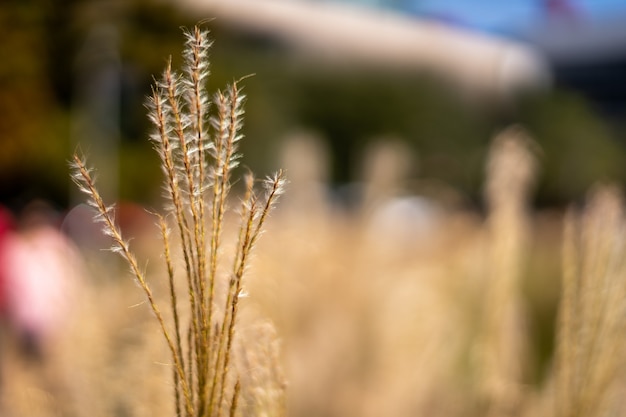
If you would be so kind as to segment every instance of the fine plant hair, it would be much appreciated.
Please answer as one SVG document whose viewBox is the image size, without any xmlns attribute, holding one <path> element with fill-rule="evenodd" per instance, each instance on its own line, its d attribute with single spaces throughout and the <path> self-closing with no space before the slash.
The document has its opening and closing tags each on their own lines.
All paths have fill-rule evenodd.
<svg viewBox="0 0 626 417">
<path fill-rule="evenodd" d="M 243 294 L 242 279 L 264 224 L 286 183 L 282 170 L 263 181 L 264 193 L 258 193 L 254 188 L 255 181 L 251 174 L 245 176 L 245 193 L 242 199 L 237 243 L 229 272 L 221 271 L 224 226 L 233 169 L 237 167 L 240 156 L 237 151 L 242 135 L 244 94 L 237 81 L 209 98 L 205 86 L 209 71 L 208 52 L 211 45 L 207 31 L 195 27 L 193 31 L 185 32 L 184 68 L 182 73 L 175 72 L 169 61 L 160 79 L 154 83 L 147 105 L 154 130 L 150 138 L 159 157 L 163 174 L 166 201 L 163 214 L 157 214 L 169 287 L 169 306 L 172 314 L 164 314 L 151 289 L 145 271 L 141 269 L 131 248 L 115 221 L 113 207 L 104 202 L 95 184 L 94 177 L 82 154 L 75 154 L 72 163 L 72 178 L 88 197 L 88 202 L 97 212 L 96 221 L 103 223 L 104 233 L 113 240 L 111 250 L 124 258 L 145 295 L 167 344 L 173 367 L 173 384 L 176 415 L 191 417 L 238 416 L 243 386 L 234 369 L 235 338 L 240 298 Z M 186 298 L 177 291 L 176 281 L 183 274 Z M 182 256 L 184 270 L 181 275 L 174 260 L 177 255 Z M 225 297 L 217 297 L 217 288 L 227 288 Z M 174 237 L 180 247 L 174 247 Z M 188 320 L 182 312 L 189 312 Z"/>
<path fill-rule="evenodd" d="M 619 415 L 624 411 L 615 409 L 620 381 L 624 370 L 624 334 L 626 327 L 623 319 L 626 312 L 626 243 L 624 236 L 626 229 L 622 196 L 616 186 L 596 186 L 590 194 L 584 212 L 579 215 L 572 209 L 567 213 L 564 226 L 562 295 L 559 310 L 555 375 L 554 416 L 563 417 Z"/>
</svg>

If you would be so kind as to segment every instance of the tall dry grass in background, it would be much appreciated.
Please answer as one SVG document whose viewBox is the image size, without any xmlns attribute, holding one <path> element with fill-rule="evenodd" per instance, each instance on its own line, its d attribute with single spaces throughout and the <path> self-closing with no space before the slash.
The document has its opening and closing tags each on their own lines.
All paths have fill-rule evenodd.
<svg viewBox="0 0 626 417">
<path fill-rule="evenodd" d="M 623 390 L 621 362 L 625 354 L 617 327 L 623 324 L 623 300 L 617 291 L 626 278 L 618 267 L 625 254 L 621 247 L 622 229 L 615 220 L 620 203 L 614 198 L 586 215 L 614 222 L 605 228 L 583 226 L 600 234 L 573 253 L 570 247 L 561 258 L 561 242 L 571 246 L 572 221 L 566 220 L 565 237 L 560 237 L 564 217 L 533 212 L 531 203 L 540 149 L 521 127 L 512 127 L 496 135 L 488 155 L 485 185 L 486 217 L 442 203 L 429 228 L 413 228 L 403 216 L 385 220 L 386 228 L 375 227 L 380 216 L 345 217 L 329 209 L 302 214 L 303 205 L 291 200 L 310 183 L 319 184 L 318 177 L 291 184 L 296 194 L 287 193 L 285 204 L 269 225 L 275 238 L 262 247 L 258 273 L 266 278 L 252 283 L 251 294 L 275 322 L 284 340 L 285 368 L 290 381 L 289 400 L 291 416 L 360 416 L 481 416 L 596 415 L 580 406 L 595 407 L 613 390 Z M 571 314 L 576 310 L 575 342 L 562 319 L 556 320 L 556 353 L 540 351 L 538 329 L 546 327 L 535 310 L 560 303 Z M 577 294 L 586 294 L 585 308 L 571 305 L 572 262 L 587 265 L 584 274 L 588 283 Z M 370 201 L 395 203 L 389 187 L 382 187 L 384 195 L 370 195 L 376 187 L 365 185 Z M 559 296 L 560 269 L 565 276 L 564 295 Z M 395 189 L 409 188 L 400 176 L 396 178 Z M 588 353 L 572 355 L 571 350 L 583 349 Z M 577 410 L 578 414 L 562 414 L 564 409 Z M 375 208 L 364 207 L 363 213 L 373 212 Z M 540 355 L 549 355 L 547 360 L 540 361 Z M 412 213 L 419 215 L 419 204 Z M 402 222 L 395 228 L 392 220 Z"/>
<path fill-rule="evenodd" d="M 573 208 L 567 214 L 565 220 L 563 248 L 563 275 L 559 322 L 558 346 L 554 379 L 554 415 L 560 417 L 622 415 L 626 410 L 624 403 L 624 382 L 626 315 L 626 228 L 624 208 L 622 195 L 616 187 L 603 185 L 591 191 L 584 211 L 578 215 Z"/>
<path fill-rule="evenodd" d="M 443 197 L 409 183 L 406 177 L 411 159 L 400 146 L 374 146 L 367 158 L 376 162 L 364 176 L 362 205 L 348 214 L 330 203 L 324 169 L 329 160 L 312 135 L 300 135 L 284 153 L 291 173 L 290 192 L 271 218 L 267 217 L 284 182 L 281 173 L 265 182 L 265 194 L 257 195 L 248 176 L 238 215 L 229 211 L 232 169 L 237 165 L 243 98 L 238 82 L 213 97 L 211 114 L 203 83 L 208 75 L 206 33 L 197 29 L 187 35 L 186 70 L 179 76 L 168 66 L 148 102 L 155 129 L 152 139 L 161 160 L 167 206 L 158 220 L 161 242 L 141 248 L 163 258 L 151 263 L 149 277 L 115 224 L 111 208 L 102 201 L 81 155 L 74 158 L 74 176 L 98 212 L 115 250 L 127 260 L 144 297 L 127 280 L 91 281 L 79 297 L 71 326 L 42 369 L 12 363 L 5 369 L 3 415 L 16 416 L 247 416 L 404 417 L 529 416 L 580 417 L 624 414 L 624 316 L 626 305 L 626 256 L 624 244 L 624 205 L 616 187 L 600 186 L 591 191 L 586 206 L 551 215 L 532 211 L 532 190 L 539 166 L 537 146 L 521 127 L 508 128 L 495 137 L 486 160 L 485 216 L 458 204 L 463 196 Z M 541 319 L 556 322 L 549 348 L 539 346 Z M 249 256 L 264 226 L 272 235 Z M 243 302 L 242 278 L 249 265 L 248 298 Z M 551 315 L 536 314 L 547 305 Z"/>
<path fill-rule="evenodd" d="M 521 281 L 525 274 L 524 268 L 527 263 L 530 219 L 529 204 L 537 168 L 532 148 L 536 148 L 529 136 L 519 127 L 511 127 L 502 132 L 494 139 L 488 156 L 485 195 L 488 210 L 487 231 L 489 235 L 488 252 L 489 261 L 486 282 L 481 340 L 478 351 L 481 370 L 481 380 L 487 416 L 512 416 L 520 414 L 523 395 L 524 370 L 527 365 L 528 352 L 524 305 L 520 295 Z"/>
</svg>

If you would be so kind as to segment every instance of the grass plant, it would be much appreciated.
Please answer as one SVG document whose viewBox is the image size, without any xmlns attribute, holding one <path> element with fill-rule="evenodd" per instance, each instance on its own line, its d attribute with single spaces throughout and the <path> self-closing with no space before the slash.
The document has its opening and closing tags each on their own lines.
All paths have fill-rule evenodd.
<svg viewBox="0 0 626 417">
<path fill-rule="evenodd" d="M 148 106 L 154 129 L 151 139 L 159 156 L 163 172 L 166 203 L 163 214 L 157 214 L 162 240 L 169 287 L 169 305 L 172 321 L 168 320 L 150 286 L 146 272 L 141 268 L 129 244 L 115 222 L 113 207 L 104 202 L 95 184 L 94 177 L 83 156 L 77 153 L 73 158 L 73 178 L 97 212 L 97 221 L 103 223 L 103 232 L 113 240 L 111 250 L 124 258 L 143 292 L 164 336 L 171 359 L 176 415 L 191 417 L 238 416 L 242 392 L 246 389 L 233 369 L 234 343 L 238 320 L 239 302 L 243 292 L 242 280 L 253 249 L 263 229 L 264 224 L 283 188 L 286 179 L 281 171 L 263 182 L 264 191 L 261 195 L 255 189 L 255 181 L 251 174 L 245 176 L 245 195 L 242 199 L 238 237 L 230 268 L 221 269 L 225 261 L 222 248 L 225 217 L 227 210 L 233 170 L 239 164 L 238 143 L 242 139 L 243 105 L 245 98 L 238 82 L 234 82 L 223 91 L 219 91 L 210 99 L 205 87 L 209 72 L 208 54 L 211 44 L 207 32 L 197 27 L 187 33 L 184 57 L 185 66 L 181 75 L 172 69 L 170 60 L 160 80 L 154 84 Z M 176 249 L 181 252 L 186 289 L 184 298 L 179 292 L 176 282 L 180 277 L 174 255 Z M 226 289 L 225 297 L 220 297 L 217 289 L 223 285 Z M 172 233 L 176 235 L 178 245 L 174 247 Z M 189 312 L 186 320 L 182 312 Z M 170 232 L 170 221 L 174 226 Z"/>
</svg>

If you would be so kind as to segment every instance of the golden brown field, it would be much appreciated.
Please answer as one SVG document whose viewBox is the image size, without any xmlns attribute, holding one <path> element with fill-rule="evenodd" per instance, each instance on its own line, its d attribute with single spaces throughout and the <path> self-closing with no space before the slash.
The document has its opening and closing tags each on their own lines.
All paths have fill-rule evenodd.
<svg viewBox="0 0 626 417">
<path fill-rule="evenodd" d="M 349 216 L 335 212 L 323 203 L 306 210 L 294 200 L 307 191 L 306 184 L 291 183 L 290 189 L 300 187 L 272 217 L 244 282 L 250 297 L 243 298 L 239 330 L 250 344 L 238 347 L 238 372 L 251 389 L 247 415 L 278 415 L 285 400 L 288 416 L 440 416 L 525 415 L 568 416 L 617 415 L 624 410 L 620 398 L 623 355 L 624 262 L 622 202 L 613 188 L 600 186 L 591 192 L 583 211 L 572 208 L 565 216 L 558 213 L 532 213 L 526 208 L 534 163 L 516 132 L 511 130 L 494 145 L 486 188 L 489 210 L 486 216 L 447 208 L 424 235 L 404 236 L 395 229 L 379 230 L 372 227 L 367 211 Z M 161 416 L 174 415 L 169 359 L 164 341 L 139 289 L 120 266 L 106 267 L 94 262 L 88 266 L 85 283 L 73 300 L 73 317 L 52 347 L 44 363 L 32 363 L 18 358 L 10 346 L 4 346 L 3 415 L 14 416 Z M 167 293 L 158 246 L 148 239 L 144 252 L 155 251 L 149 266 L 151 284 L 166 304 Z"/>
</svg>

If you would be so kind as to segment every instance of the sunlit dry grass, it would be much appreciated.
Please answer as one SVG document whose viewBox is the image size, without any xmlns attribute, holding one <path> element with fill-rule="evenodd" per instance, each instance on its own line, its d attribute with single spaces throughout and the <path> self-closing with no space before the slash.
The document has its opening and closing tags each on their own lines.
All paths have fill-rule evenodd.
<svg viewBox="0 0 626 417">
<path fill-rule="evenodd" d="M 520 415 L 606 415 L 621 386 L 620 301 L 620 238 L 612 224 L 621 218 L 613 190 L 595 196 L 580 230 L 576 212 L 568 214 L 565 238 L 561 238 L 563 216 L 528 212 L 523 221 L 527 249 L 507 254 L 494 246 L 498 239 L 489 218 L 461 210 L 447 210 L 434 235 L 416 238 L 416 244 L 375 241 L 366 231 L 365 219 L 341 215 L 328 208 L 322 212 L 290 213 L 289 202 L 268 221 L 268 238 L 261 242 L 251 263 L 246 285 L 249 296 L 241 300 L 241 328 L 244 339 L 261 342 L 249 353 L 239 346 L 237 366 L 243 378 L 253 378 L 257 387 L 245 395 L 257 395 L 257 400 L 245 399 L 245 404 L 272 402 L 272 407 L 285 407 L 291 416 L 473 416 L 499 412 Z M 89 285 L 75 308 L 76 318 L 42 370 L 18 361 L 4 371 L 16 376 L 5 387 L 5 403 L 19 415 L 64 415 L 173 415 L 170 372 L 171 362 L 156 323 L 136 287 L 121 277 Z M 540 342 L 542 328 L 552 328 L 559 296 L 560 273 L 566 278 L 556 340 L 558 355 Z M 515 270 L 508 271 L 518 282 L 503 295 L 494 294 L 494 279 L 507 279 L 505 259 L 493 260 L 494 252 L 515 259 Z M 490 297 L 509 297 L 521 307 L 493 318 Z M 155 298 L 168 302 L 165 270 L 153 275 Z M 503 408 L 492 404 L 510 404 L 512 391 L 492 389 L 494 377 L 513 390 L 515 405 Z M 499 351 L 510 360 L 502 365 L 486 352 Z M 227 238 L 222 247 L 226 252 L 237 242 Z M 264 415 L 249 405 L 244 415 Z M 588 325 L 598 334 L 591 338 Z M 580 279 L 584 264 L 586 281 Z M 585 406 L 588 411 L 571 414 Z"/>
</svg>

